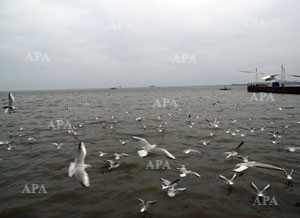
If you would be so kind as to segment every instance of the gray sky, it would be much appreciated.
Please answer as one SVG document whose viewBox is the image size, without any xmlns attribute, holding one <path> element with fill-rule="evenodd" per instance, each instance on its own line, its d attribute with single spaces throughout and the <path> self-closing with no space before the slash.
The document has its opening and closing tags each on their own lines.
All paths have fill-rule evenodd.
<svg viewBox="0 0 300 218">
<path fill-rule="evenodd" d="M 284 64 L 288 73 L 300 74 L 299 60 L 300 56 L 300 1 L 296 0 L 194 0 L 92 0 L 45 0 L 0 0 L 0 90 L 14 90 L 88 88 L 105 88 L 120 85 L 124 87 L 137 87 L 153 85 L 162 86 L 209 85 L 218 84 L 245 83 L 254 81 L 254 75 L 239 73 L 238 70 L 254 70 L 257 66 L 260 71 L 267 73 L 280 73 L 280 64 Z"/>
</svg>

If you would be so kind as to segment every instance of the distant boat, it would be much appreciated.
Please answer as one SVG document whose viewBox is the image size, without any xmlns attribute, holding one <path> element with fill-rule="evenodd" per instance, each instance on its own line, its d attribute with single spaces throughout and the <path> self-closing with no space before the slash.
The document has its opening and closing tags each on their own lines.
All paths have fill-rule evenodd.
<svg viewBox="0 0 300 218">
<path fill-rule="evenodd" d="M 220 88 L 219 90 L 223 90 L 228 91 L 226 90 L 230 90 L 232 89 L 228 88 L 225 86 L 224 88 Z"/>
<path fill-rule="evenodd" d="M 152 85 L 148 87 L 152 88 L 155 88 L 157 86 Z"/>
<path fill-rule="evenodd" d="M 108 89 L 114 90 L 118 88 L 116 87 L 112 87 Z"/>
</svg>

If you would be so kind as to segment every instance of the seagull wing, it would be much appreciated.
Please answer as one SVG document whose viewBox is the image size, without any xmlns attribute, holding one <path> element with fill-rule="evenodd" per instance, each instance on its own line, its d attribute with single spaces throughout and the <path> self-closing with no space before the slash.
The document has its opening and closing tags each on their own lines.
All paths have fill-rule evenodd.
<svg viewBox="0 0 300 218">
<path fill-rule="evenodd" d="M 68 173 L 69 177 L 72 177 L 74 175 L 75 163 L 73 162 L 71 162 L 69 166 Z"/>
<path fill-rule="evenodd" d="M 173 155 L 165 149 L 161 148 L 156 148 L 153 150 L 159 153 L 164 153 L 168 158 L 172 159 L 176 159 L 174 155 Z"/>
<path fill-rule="evenodd" d="M 257 162 L 253 164 L 254 167 L 258 167 L 263 168 L 277 170 L 284 171 L 285 169 L 275 166 L 269 164 L 259 163 Z"/>
<path fill-rule="evenodd" d="M 132 136 L 133 139 L 137 140 L 142 147 L 149 147 L 150 145 L 150 144 L 146 139 L 138 137 Z"/>
<path fill-rule="evenodd" d="M 219 179 L 220 178 L 226 181 L 227 183 L 229 181 L 225 176 L 221 175 L 219 175 Z"/>
<path fill-rule="evenodd" d="M 75 162 L 76 164 L 80 164 L 80 165 L 84 164 L 84 162 L 86 154 L 86 150 L 85 146 L 83 142 L 80 142 L 78 148 L 77 154 L 75 158 Z"/>
<path fill-rule="evenodd" d="M 271 188 L 271 185 L 269 184 L 262 190 L 262 193 L 266 194 L 264 193 Z"/>
<path fill-rule="evenodd" d="M 234 181 L 236 179 L 237 175 L 235 172 L 233 176 L 231 179 L 231 181 Z"/>
<path fill-rule="evenodd" d="M 234 149 L 237 150 L 244 144 L 244 141 L 243 141 Z"/>
<path fill-rule="evenodd" d="M 251 185 L 255 190 L 256 192 L 260 192 L 259 191 L 256 185 L 252 182 L 251 181 Z"/>
<path fill-rule="evenodd" d="M 90 183 L 88 175 L 84 169 L 83 167 L 77 167 L 75 170 L 75 175 L 76 179 L 80 182 L 81 185 L 85 187 L 89 187 L 90 185 Z"/>
<path fill-rule="evenodd" d="M 163 184 L 167 186 L 171 184 L 171 182 L 169 180 L 162 178 L 159 179 L 161 180 Z"/>
<path fill-rule="evenodd" d="M 11 108 L 14 104 L 14 100 L 15 101 L 12 93 L 10 92 L 8 96 L 8 104 Z"/>
</svg>

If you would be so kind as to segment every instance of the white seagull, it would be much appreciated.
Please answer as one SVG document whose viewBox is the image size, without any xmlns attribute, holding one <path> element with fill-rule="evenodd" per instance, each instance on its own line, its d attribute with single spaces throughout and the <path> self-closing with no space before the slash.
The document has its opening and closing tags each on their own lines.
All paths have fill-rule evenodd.
<svg viewBox="0 0 300 218">
<path fill-rule="evenodd" d="M 8 97 L 8 105 L 3 107 L 5 110 L 4 112 L 7 113 L 11 111 L 9 110 L 15 110 L 17 109 L 14 105 L 15 100 L 14 99 L 12 92 L 9 92 Z"/>
<path fill-rule="evenodd" d="M 230 186 L 234 184 L 234 180 L 236 179 L 237 175 L 235 172 L 231 179 L 229 179 L 222 175 L 218 175 L 220 176 L 218 177 L 224 180 L 226 184 L 230 185 Z"/>
<path fill-rule="evenodd" d="M 300 147 L 288 147 L 284 149 L 291 151 L 289 152 L 295 152 L 296 150 L 300 150 Z"/>
<path fill-rule="evenodd" d="M 125 153 L 114 153 L 115 159 L 118 160 L 123 156 L 128 157 L 129 155 Z"/>
<path fill-rule="evenodd" d="M 289 174 L 285 169 L 284 172 L 287 180 L 291 181 L 292 180 L 293 168 Z"/>
<path fill-rule="evenodd" d="M 99 156 L 102 157 L 107 154 L 109 153 L 105 153 L 101 151 L 99 151 Z"/>
<path fill-rule="evenodd" d="M 163 184 L 161 186 L 162 190 L 168 189 L 172 187 L 175 187 L 176 186 L 178 181 L 180 181 L 180 179 L 177 179 L 173 181 L 172 182 L 166 179 L 162 178 L 159 180 L 161 180 Z"/>
<path fill-rule="evenodd" d="M 187 154 L 192 153 L 201 153 L 201 152 L 195 149 L 187 149 L 183 151 L 183 152 Z"/>
<path fill-rule="evenodd" d="M 167 192 L 168 196 L 170 197 L 174 197 L 178 194 L 183 191 L 186 191 L 187 190 L 186 186 L 185 188 L 180 188 L 170 187 Z"/>
<path fill-rule="evenodd" d="M 77 154 L 76 154 L 74 162 L 72 162 L 70 163 L 68 173 L 69 177 L 72 177 L 74 174 L 77 181 L 79 181 L 81 185 L 85 187 L 89 187 L 90 185 L 90 183 L 88 175 L 85 170 L 85 168 L 87 168 L 91 167 L 91 165 L 85 164 L 84 159 L 85 161 L 86 154 L 87 154 L 85 146 L 83 142 L 80 142 L 78 148 Z"/>
<path fill-rule="evenodd" d="M 120 164 L 119 162 L 115 162 L 112 160 L 106 160 L 106 161 L 108 164 L 108 170 L 110 171 L 115 168 L 117 168 L 121 165 Z"/>
<path fill-rule="evenodd" d="M 271 188 L 271 185 L 269 184 L 266 186 L 261 190 L 258 189 L 256 185 L 252 182 L 251 181 L 251 185 L 257 193 L 256 193 L 258 197 L 262 197 L 265 196 L 266 192 Z"/>
<path fill-rule="evenodd" d="M 147 212 L 148 209 L 150 204 L 154 204 L 158 202 L 156 200 L 152 201 L 147 201 L 145 205 L 145 203 L 144 200 L 138 198 L 139 201 L 141 202 L 140 207 L 141 207 L 140 212 L 143 212 L 141 213 L 146 212 Z"/>
<path fill-rule="evenodd" d="M 131 139 L 127 140 L 124 141 L 124 140 L 119 139 L 119 141 L 122 145 L 126 145 L 127 143 L 131 141 Z"/>
<path fill-rule="evenodd" d="M 180 177 L 185 177 L 189 174 L 193 174 L 198 177 L 199 177 L 201 176 L 197 173 L 193 171 L 190 171 L 186 169 L 185 165 L 181 165 L 181 167 L 180 168 L 176 168 L 181 172 Z"/>
<path fill-rule="evenodd" d="M 146 139 L 138 137 L 133 136 L 131 137 L 139 142 L 142 148 L 142 150 L 139 150 L 137 151 L 139 156 L 141 157 L 145 157 L 147 156 L 149 152 L 156 153 L 164 153 L 167 157 L 172 159 L 176 159 L 174 155 L 173 155 L 165 149 L 163 148 L 158 148 L 156 144 L 150 144 Z"/>
<path fill-rule="evenodd" d="M 55 142 L 51 143 L 57 147 L 57 150 L 60 150 L 62 145 L 64 144 L 62 143 L 53 143 Z"/>
</svg>

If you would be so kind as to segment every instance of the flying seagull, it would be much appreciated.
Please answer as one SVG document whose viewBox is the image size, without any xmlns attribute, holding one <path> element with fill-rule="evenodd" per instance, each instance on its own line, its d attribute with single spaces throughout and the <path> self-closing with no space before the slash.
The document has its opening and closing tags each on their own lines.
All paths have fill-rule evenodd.
<svg viewBox="0 0 300 218">
<path fill-rule="evenodd" d="M 146 139 L 138 137 L 132 136 L 132 138 L 138 141 L 142 148 L 142 150 L 139 150 L 137 151 L 139 156 L 141 157 L 145 157 L 147 156 L 149 152 L 156 153 L 161 153 L 165 154 L 168 158 L 172 159 L 176 159 L 174 155 L 173 155 L 165 149 L 163 148 L 158 148 L 156 144 L 150 144 Z"/>
<path fill-rule="evenodd" d="M 60 150 L 62 145 L 64 144 L 62 143 L 53 143 L 55 142 L 51 143 L 57 147 L 57 150 Z"/>
<path fill-rule="evenodd" d="M 187 190 L 186 186 L 185 188 L 180 188 L 170 187 L 167 191 L 168 196 L 170 197 L 174 197 L 181 192 L 186 191 Z"/>
<path fill-rule="evenodd" d="M 227 154 L 226 159 L 230 158 L 231 157 L 237 156 L 238 155 L 238 151 L 240 147 L 244 144 L 244 141 L 242 141 L 237 147 L 230 152 L 226 152 L 223 154 Z"/>
<path fill-rule="evenodd" d="M 251 181 L 251 185 L 257 193 L 256 193 L 258 197 L 262 197 L 265 196 L 266 192 L 271 188 L 271 185 L 269 184 L 266 186 L 261 190 L 258 189 L 256 185 L 252 182 Z"/>
<path fill-rule="evenodd" d="M 99 156 L 102 157 L 108 153 L 105 153 L 101 151 L 99 151 Z"/>
<path fill-rule="evenodd" d="M 115 159 L 118 160 L 123 156 L 128 157 L 129 155 L 125 153 L 114 153 Z"/>
<path fill-rule="evenodd" d="M 131 142 L 131 139 L 127 140 L 124 141 L 124 140 L 119 139 L 119 141 L 122 145 L 126 145 L 130 140 Z"/>
<path fill-rule="evenodd" d="M 276 76 L 280 75 L 278 74 L 270 74 L 272 75 L 267 75 L 267 76 L 260 78 L 266 81 L 270 81 L 274 80 L 277 81 Z"/>
<path fill-rule="evenodd" d="M 145 213 L 143 212 L 147 212 L 148 208 L 149 208 L 150 204 L 154 204 L 158 202 L 156 200 L 152 201 L 147 201 L 145 204 L 144 200 L 138 198 L 139 201 L 141 202 L 140 207 L 141 207 L 140 212 Z"/>
<path fill-rule="evenodd" d="M 226 184 L 230 185 L 230 186 L 234 184 L 234 180 L 236 179 L 237 175 L 235 172 L 231 179 L 229 179 L 222 175 L 218 175 L 220 176 L 218 177 L 224 180 Z"/>
<path fill-rule="evenodd" d="M 79 181 L 81 185 L 85 187 L 89 187 L 90 185 L 90 183 L 88 175 L 85 170 L 85 168 L 87 168 L 91 167 L 91 165 L 85 164 L 84 159 L 85 161 L 86 154 L 87 154 L 85 146 L 83 142 L 80 142 L 78 148 L 77 153 L 75 157 L 75 161 L 70 163 L 68 173 L 69 177 L 72 177 L 74 174 L 77 181 Z"/>
<path fill-rule="evenodd" d="M 187 149 L 183 151 L 183 152 L 187 154 L 192 153 L 201 153 L 201 152 L 195 149 Z"/>
<path fill-rule="evenodd" d="M 106 161 L 108 164 L 108 170 L 110 171 L 115 168 L 117 168 L 121 165 L 120 164 L 119 162 L 115 162 L 112 160 L 106 160 Z"/>
<path fill-rule="evenodd" d="M 178 181 L 180 181 L 180 179 L 177 179 L 173 181 L 172 182 L 166 179 L 162 178 L 159 180 L 161 180 L 163 184 L 161 186 L 162 190 L 168 189 L 172 187 L 175 187 L 176 186 Z"/>
<path fill-rule="evenodd" d="M 180 177 L 185 177 L 189 174 L 193 174 L 198 177 L 199 177 L 201 176 L 197 173 L 192 171 L 190 171 L 186 169 L 185 165 L 181 165 L 181 167 L 180 168 L 176 168 L 181 172 Z"/>
<path fill-rule="evenodd" d="M 11 111 L 9 110 L 15 110 L 17 109 L 14 105 L 15 100 L 14 99 L 12 92 L 9 92 L 8 97 L 8 105 L 3 107 L 5 110 L 4 112 L 7 113 Z"/>
</svg>

